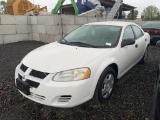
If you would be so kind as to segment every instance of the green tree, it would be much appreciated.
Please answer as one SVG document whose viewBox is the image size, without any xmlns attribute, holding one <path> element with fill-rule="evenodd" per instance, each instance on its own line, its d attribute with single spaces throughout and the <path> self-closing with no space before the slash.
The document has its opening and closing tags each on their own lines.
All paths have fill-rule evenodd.
<svg viewBox="0 0 160 120">
<path fill-rule="evenodd" d="M 134 20 L 137 19 L 138 13 L 139 13 L 138 10 L 134 10 L 133 13 L 133 18 Z M 127 16 L 128 21 L 129 20 L 132 20 L 132 11 L 130 11 Z"/>
<path fill-rule="evenodd" d="M 6 14 L 6 2 L 4 1 L 0 1 L 0 5 L 2 5 L 4 9 L 3 8 L 3 13 Z"/>
<path fill-rule="evenodd" d="M 144 20 L 156 20 L 159 15 L 159 11 L 157 7 L 153 5 L 149 6 L 143 10 L 142 15 L 143 17 L 144 15 Z"/>
<path fill-rule="evenodd" d="M 157 20 L 160 20 L 160 10 L 157 14 Z"/>
</svg>

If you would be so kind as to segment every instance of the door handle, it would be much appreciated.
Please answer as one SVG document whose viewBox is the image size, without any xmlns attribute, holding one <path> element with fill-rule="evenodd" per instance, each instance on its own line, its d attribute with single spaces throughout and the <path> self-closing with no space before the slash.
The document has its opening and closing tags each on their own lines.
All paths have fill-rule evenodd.
<svg viewBox="0 0 160 120">
<path fill-rule="evenodd" d="M 136 44 L 135 46 L 137 49 L 138 45 L 138 44 Z"/>
</svg>

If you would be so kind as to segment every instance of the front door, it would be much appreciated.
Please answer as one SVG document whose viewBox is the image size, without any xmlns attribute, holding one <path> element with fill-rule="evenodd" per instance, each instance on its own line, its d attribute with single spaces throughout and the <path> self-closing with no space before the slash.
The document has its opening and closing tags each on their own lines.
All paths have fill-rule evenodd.
<svg viewBox="0 0 160 120">
<path fill-rule="evenodd" d="M 129 45 L 122 47 L 120 47 L 120 54 L 121 52 L 120 56 L 121 56 L 119 59 L 119 63 L 121 66 L 119 73 L 120 73 L 120 76 L 124 74 L 126 72 L 132 67 L 135 62 L 137 58 L 136 48 L 136 44 L 131 44 L 133 45 Z M 134 40 L 135 40 L 135 37 L 132 29 L 130 25 L 128 26 L 124 29 L 123 38 L 122 36 L 122 41 L 131 39 Z"/>
</svg>

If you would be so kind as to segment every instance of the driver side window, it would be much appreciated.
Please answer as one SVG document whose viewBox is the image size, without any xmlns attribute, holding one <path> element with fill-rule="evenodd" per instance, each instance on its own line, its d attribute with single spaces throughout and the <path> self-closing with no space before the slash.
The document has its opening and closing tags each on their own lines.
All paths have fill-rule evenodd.
<svg viewBox="0 0 160 120">
<path fill-rule="evenodd" d="M 130 39 L 134 40 L 135 39 L 133 31 L 131 27 L 132 26 L 127 26 L 124 31 L 123 38 L 122 40 L 124 41 L 125 40 L 132 40 Z"/>
</svg>

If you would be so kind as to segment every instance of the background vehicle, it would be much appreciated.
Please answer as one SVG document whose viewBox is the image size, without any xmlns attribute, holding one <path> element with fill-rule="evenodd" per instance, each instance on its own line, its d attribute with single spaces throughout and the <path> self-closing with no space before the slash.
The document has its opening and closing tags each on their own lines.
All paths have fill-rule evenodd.
<svg viewBox="0 0 160 120">
<path fill-rule="evenodd" d="M 152 107 L 155 107 L 151 110 L 153 110 L 153 115 L 154 113 L 153 117 L 155 114 L 154 120 L 160 120 L 160 58 L 159 60 L 159 64 L 158 62 L 159 66 L 158 64 L 157 78 L 157 82 L 155 94 L 154 103 L 155 101 L 155 106 Z M 157 46 L 160 47 L 160 39 L 157 43 Z"/>
<path fill-rule="evenodd" d="M 144 31 L 149 33 L 151 38 L 151 42 L 155 44 L 156 44 L 157 41 L 160 40 L 160 21 L 147 21 L 149 22 L 145 22 L 142 26 L 142 28 Z"/>
<path fill-rule="evenodd" d="M 90 23 L 82 26 L 73 31 L 61 40 L 41 47 L 35 50 L 28 54 L 16 68 L 15 77 L 16 85 L 20 92 L 26 97 L 30 99 L 39 103 L 51 106 L 60 107 L 73 107 L 83 103 L 91 99 L 97 103 L 105 103 L 111 96 L 113 92 L 117 79 L 119 79 L 124 75 L 134 66 L 140 61 L 144 64 L 147 60 L 148 54 L 148 46 L 150 42 L 150 38 L 149 34 L 144 32 L 139 26 L 133 23 L 123 22 L 117 22 L 114 21 L 110 22 L 106 22 Z"/>
</svg>

